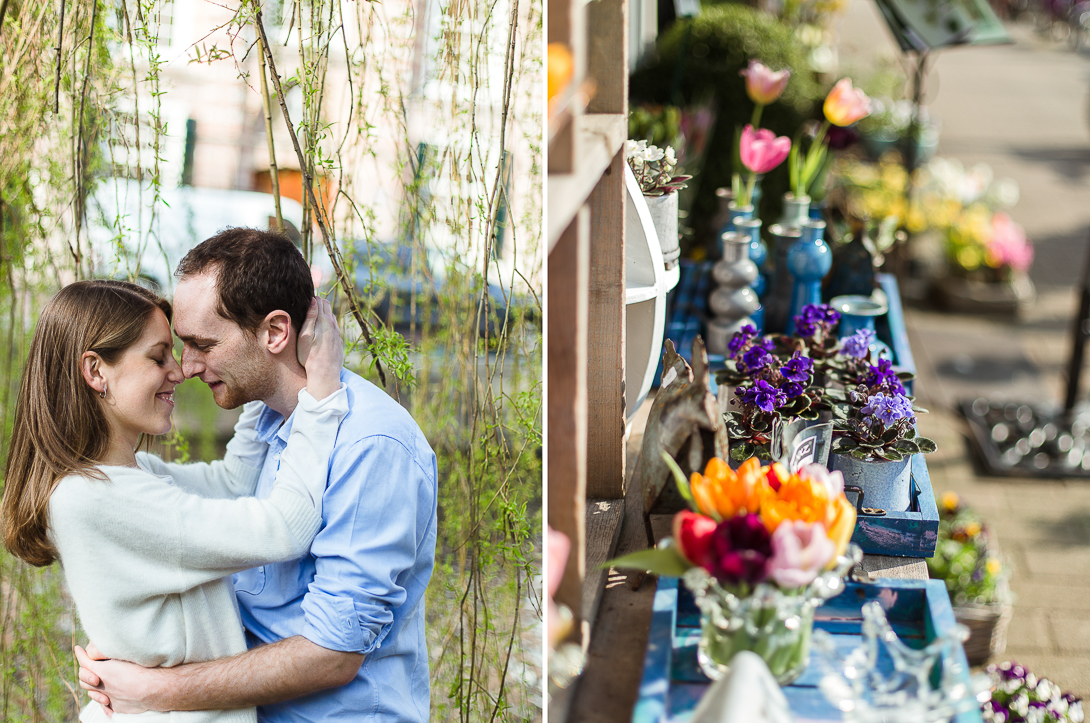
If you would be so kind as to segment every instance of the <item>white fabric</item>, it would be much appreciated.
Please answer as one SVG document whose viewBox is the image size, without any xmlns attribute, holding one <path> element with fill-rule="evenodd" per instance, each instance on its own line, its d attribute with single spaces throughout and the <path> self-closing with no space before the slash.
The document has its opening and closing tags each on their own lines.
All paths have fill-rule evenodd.
<svg viewBox="0 0 1090 723">
<path fill-rule="evenodd" d="M 236 434 L 223 463 L 185 465 L 176 478 L 156 473 L 169 466 L 151 455 L 138 454 L 139 468 L 99 466 L 109 482 L 72 474 L 60 481 L 49 502 L 50 538 L 57 550 L 85 632 L 104 655 L 148 666 L 170 666 L 231 656 L 247 650 L 229 574 L 262 564 L 298 558 L 306 554 L 321 522 L 321 503 L 338 426 L 348 410 L 345 385 L 339 391 L 320 401 L 301 390 L 294 424 L 272 494 L 266 499 L 224 499 L 253 490 L 260 470 L 252 466 L 265 446 L 252 430 L 260 409 L 248 406 L 236 427 Z M 256 721 L 254 708 L 240 710 L 158 713 L 113 717 L 113 721 L 192 723 Z M 81 722 L 108 720 L 94 701 L 81 711 Z"/>
</svg>

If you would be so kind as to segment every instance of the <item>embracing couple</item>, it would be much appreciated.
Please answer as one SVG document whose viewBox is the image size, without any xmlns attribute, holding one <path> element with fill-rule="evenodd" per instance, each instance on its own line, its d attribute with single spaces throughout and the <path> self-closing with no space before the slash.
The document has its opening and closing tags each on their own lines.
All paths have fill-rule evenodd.
<svg viewBox="0 0 1090 723">
<path fill-rule="evenodd" d="M 76 648 L 81 684 L 92 697 L 79 720 L 202 721 L 425 721 L 429 715 L 429 672 L 425 638 L 424 592 L 431 575 L 436 541 L 436 458 L 411 416 L 380 389 L 343 368 L 343 344 L 327 301 L 316 299 L 308 265 L 290 240 L 271 232 L 232 228 L 198 245 L 181 261 L 173 304 L 136 285 L 106 280 L 74 282 L 55 295 L 38 320 L 18 400 L 2 502 L 4 543 L 13 554 L 39 567 L 59 560 L 90 645 Z M 174 465 L 137 449 L 144 436 L 169 432 L 176 384 L 193 376 L 208 384 L 219 407 L 244 407 L 223 461 Z M 182 345 L 181 364 L 174 357 L 171 323 Z"/>
</svg>

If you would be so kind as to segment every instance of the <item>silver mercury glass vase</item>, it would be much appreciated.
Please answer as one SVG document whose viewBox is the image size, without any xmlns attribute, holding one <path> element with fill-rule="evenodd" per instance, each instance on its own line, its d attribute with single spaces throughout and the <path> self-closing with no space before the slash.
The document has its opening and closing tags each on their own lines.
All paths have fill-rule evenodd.
<svg viewBox="0 0 1090 723">
<path fill-rule="evenodd" d="M 708 298 L 708 306 L 714 317 L 709 320 L 706 337 L 707 351 L 712 354 L 725 355 L 728 351 L 729 340 L 745 325 L 752 323 L 751 317 L 761 307 L 757 295 L 751 287 L 758 274 L 757 266 L 749 257 L 750 234 L 728 232 L 721 235 L 724 256 L 712 269 L 713 278 L 717 285 Z"/>
</svg>

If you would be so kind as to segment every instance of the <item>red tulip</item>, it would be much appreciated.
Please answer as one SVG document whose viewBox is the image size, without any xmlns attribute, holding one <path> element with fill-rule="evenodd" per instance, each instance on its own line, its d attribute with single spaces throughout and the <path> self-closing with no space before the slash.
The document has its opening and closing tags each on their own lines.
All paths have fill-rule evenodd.
<svg viewBox="0 0 1090 723">
<path fill-rule="evenodd" d="M 790 151 L 791 141 L 787 136 L 777 137 L 772 131 L 765 129 L 754 130 L 752 125 L 747 125 L 743 130 L 740 141 L 740 153 L 742 164 L 754 174 L 763 174 L 772 170 L 785 160 Z"/>
<path fill-rule="evenodd" d="M 712 562 L 711 547 L 712 536 L 717 527 L 717 523 L 712 519 L 688 510 L 683 510 L 676 515 L 673 521 L 673 537 L 680 553 L 691 563 L 704 568 L 710 571 Z"/>
</svg>

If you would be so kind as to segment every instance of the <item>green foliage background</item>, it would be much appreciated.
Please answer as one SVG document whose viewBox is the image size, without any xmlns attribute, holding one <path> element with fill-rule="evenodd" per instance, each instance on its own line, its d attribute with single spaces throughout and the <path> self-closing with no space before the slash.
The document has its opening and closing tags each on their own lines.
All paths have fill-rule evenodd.
<svg viewBox="0 0 1090 723">
<path fill-rule="evenodd" d="M 344 280 L 325 289 L 339 312 L 349 347 L 348 365 L 380 384 L 412 411 L 438 455 L 440 472 L 440 533 L 436 568 L 427 596 L 433 715 L 436 720 L 540 720 L 540 619 L 541 460 L 540 201 L 541 0 L 465 1 L 444 6 L 430 61 L 452 92 L 428 106 L 431 121 L 442 123 L 451 143 L 419 159 L 409 136 L 410 91 L 397 70 L 415 42 L 415 7 L 344 0 L 285 0 L 298 42 L 298 64 L 277 71 L 303 90 L 303 116 L 293 119 L 303 167 L 310 175 L 336 179 L 334 198 L 312 207 L 316 224 L 302 228 L 304 253 L 315 258 L 325 248 L 345 265 Z M 116 164 L 105 138 L 133 119 L 117 110 L 127 98 L 152 120 L 137 143 L 151 154 L 149 212 L 161 211 L 163 142 L 173 132 L 162 123 L 162 60 L 156 47 L 163 0 L 0 0 L 0 464 L 6 457 L 26 349 L 42 304 L 63 284 L 101 272 L 90 252 L 85 208 L 88 197 Z M 0 551 L 0 719 L 7 721 L 72 721 L 82 703 L 71 647 L 84 639 L 57 565 L 35 570 Z M 376 214 L 353 201 L 352 170 L 372 158 L 377 135 L 393 133 L 397 151 L 392 177 L 401 178 L 402 239 L 412 247 L 411 273 L 424 290 L 398 302 L 419 310 L 408 329 L 394 329 L 370 310 L 383 295 L 381 264 L 369 253 L 378 235 Z M 179 387 L 180 420 L 189 425 L 159 443 L 158 451 L 176 459 L 214 459 L 226 440 L 216 433 L 218 411 L 204 386 L 192 380 Z M 352 113 L 347 123 L 326 115 L 330 53 L 348 66 Z M 528 190 L 513 198 L 496 162 L 501 150 L 532 158 Z M 158 241 L 118 230 L 112 272 L 136 277 L 138 248 Z M 253 44 L 204 48 L 196 73 L 209 62 L 236 63 L 242 73 Z M 439 288 L 428 269 L 426 246 L 436 235 L 455 240 L 445 252 L 446 278 Z M 224 29 L 238 37 L 254 29 L 256 5 L 228 3 L 235 13 Z M 522 261 L 508 278 L 498 278 L 496 238 L 504 235 Z M 487 302 L 486 279 L 499 284 L 510 299 L 504 318 Z M 351 280 L 360 263 L 369 267 L 374 284 L 360 291 Z M 480 309 L 492 316 L 488 334 L 478 333 Z M 438 198 L 430 192 L 439 186 L 454 190 Z"/>
</svg>

